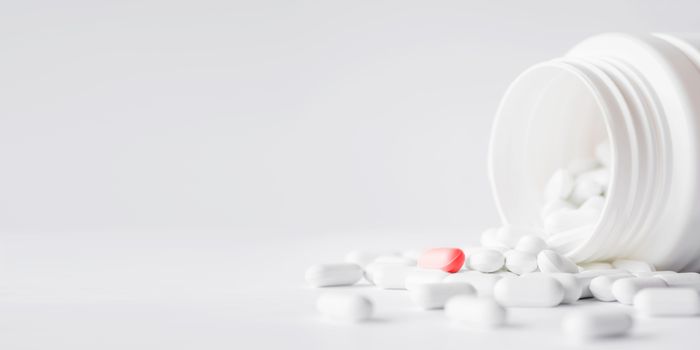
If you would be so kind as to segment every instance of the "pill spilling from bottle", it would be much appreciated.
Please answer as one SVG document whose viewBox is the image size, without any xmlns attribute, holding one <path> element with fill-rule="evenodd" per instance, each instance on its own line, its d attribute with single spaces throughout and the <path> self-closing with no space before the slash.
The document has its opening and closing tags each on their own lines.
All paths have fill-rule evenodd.
<svg viewBox="0 0 700 350">
<path fill-rule="evenodd" d="M 338 286 L 352 286 L 366 282 L 380 289 L 405 290 L 408 296 L 406 308 L 412 310 L 428 310 L 443 309 L 445 323 L 465 325 L 467 330 L 478 329 L 495 331 L 500 327 L 509 325 L 508 310 L 512 308 L 531 308 L 533 313 L 542 308 L 550 308 L 565 304 L 574 306 L 561 319 L 561 332 L 576 343 L 624 336 L 633 331 L 634 318 L 687 317 L 700 316 L 700 274 L 656 270 L 653 265 L 638 260 L 622 259 L 606 262 L 592 262 L 579 265 L 553 250 L 539 236 L 521 232 L 514 234 L 513 228 L 502 228 L 485 235 L 501 231 L 495 239 L 503 245 L 513 245 L 504 252 L 496 248 L 475 247 L 467 249 L 451 248 L 429 248 L 413 259 L 397 253 L 383 254 L 355 251 L 348 254 L 345 261 L 311 266 L 306 272 L 306 279 L 309 286 L 330 291 L 321 293 L 317 300 L 317 309 L 323 318 L 332 322 L 351 323 L 363 322 L 373 318 L 376 306 L 374 301 L 363 293 L 363 289 L 347 288 L 341 291 L 331 289 Z M 595 308 L 575 309 L 582 299 L 590 299 L 599 304 Z M 612 308 L 608 302 L 630 305 L 628 309 Z"/>
<path fill-rule="evenodd" d="M 311 266 L 306 272 L 307 283 L 312 287 L 321 288 L 356 285 L 363 280 L 381 290 L 405 290 L 414 310 L 443 310 L 445 321 L 473 328 L 493 330 L 509 325 L 508 310 L 512 308 L 526 308 L 535 311 L 567 304 L 571 308 L 561 320 L 562 333 L 576 342 L 624 336 L 632 331 L 636 317 L 691 317 L 700 315 L 700 274 L 658 270 L 649 262 L 629 258 L 606 261 L 588 261 L 578 264 L 566 254 L 591 236 L 606 204 L 609 180 L 610 149 L 604 141 L 596 147 L 594 159 L 574 159 L 568 167 L 555 170 L 543 190 L 544 205 L 540 209 L 542 227 L 503 226 L 486 230 L 481 236 L 481 246 L 465 248 L 441 247 L 410 253 L 354 251 L 347 254 L 345 261 Z M 372 319 L 375 303 L 367 296 L 349 289 L 346 294 L 324 293 L 318 298 L 317 309 L 326 319 L 345 322 L 360 322 Z M 596 308 L 576 309 L 583 299 L 591 299 L 585 304 L 596 303 Z M 611 302 L 623 305 L 623 309 L 612 306 Z"/>
</svg>

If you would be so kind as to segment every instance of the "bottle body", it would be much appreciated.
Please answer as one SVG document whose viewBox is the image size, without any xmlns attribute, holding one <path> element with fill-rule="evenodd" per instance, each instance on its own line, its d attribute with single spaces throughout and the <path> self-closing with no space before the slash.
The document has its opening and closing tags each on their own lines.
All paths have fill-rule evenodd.
<svg viewBox="0 0 700 350">
<path fill-rule="evenodd" d="M 519 226 L 543 226 L 539 211 L 544 201 L 542 190 L 549 175 L 572 159 L 589 157 L 600 140 L 606 140 L 611 144 L 612 158 L 610 184 L 605 206 L 589 238 L 584 242 L 561 252 L 578 262 L 602 261 L 625 257 L 646 260 L 662 268 L 700 271 L 700 232 L 695 232 L 700 224 L 700 105 L 700 40 L 664 35 L 635 36 L 620 34 L 605 34 L 585 40 L 561 58 L 539 64 L 525 71 L 511 85 L 501 101 L 492 132 L 489 160 L 490 178 L 499 212 L 504 223 Z"/>
</svg>

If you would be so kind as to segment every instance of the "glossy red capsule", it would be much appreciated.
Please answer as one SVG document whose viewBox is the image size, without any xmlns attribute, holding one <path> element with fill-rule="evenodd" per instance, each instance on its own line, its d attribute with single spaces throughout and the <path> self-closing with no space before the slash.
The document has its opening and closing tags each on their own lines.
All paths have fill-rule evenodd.
<svg viewBox="0 0 700 350">
<path fill-rule="evenodd" d="M 461 249 L 455 248 L 434 248 L 423 253 L 418 260 L 418 267 L 430 269 L 439 269 L 451 273 L 458 272 L 464 264 L 465 258 L 465 254 Z"/>
</svg>

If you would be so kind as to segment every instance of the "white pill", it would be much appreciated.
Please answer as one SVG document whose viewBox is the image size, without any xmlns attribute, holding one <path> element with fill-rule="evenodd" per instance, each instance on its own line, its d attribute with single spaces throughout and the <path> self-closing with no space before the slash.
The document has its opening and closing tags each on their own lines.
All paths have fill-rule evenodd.
<svg viewBox="0 0 700 350">
<path fill-rule="evenodd" d="M 585 263 L 578 265 L 584 270 L 582 271 L 595 270 L 604 270 L 613 269 L 613 265 L 607 262 L 588 262 L 590 263 Z"/>
<path fill-rule="evenodd" d="M 545 186 L 545 190 L 544 192 L 546 200 L 550 201 L 556 199 L 565 199 L 569 197 L 572 192 L 575 183 L 573 177 L 567 170 L 563 169 L 557 169 L 551 177 Z"/>
<path fill-rule="evenodd" d="M 516 274 L 520 275 L 526 273 L 535 271 L 537 268 L 537 259 L 536 255 L 516 250 L 510 250 L 504 254 L 505 258 L 505 265 L 508 270 Z"/>
<path fill-rule="evenodd" d="M 621 336 L 629 332 L 633 325 L 633 319 L 629 314 L 623 311 L 603 309 L 605 310 L 581 310 L 571 312 L 565 316 L 562 322 L 563 332 L 571 339 L 577 341 L 587 341 L 604 337 L 613 337 Z"/>
<path fill-rule="evenodd" d="M 415 270 L 415 267 L 397 264 L 380 264 L 375 268 L 373 269 L 372 276 L 373 283 L 378 287 L 382 289 L 406 289 L 406 278 L 410 272 Z"/>
<path fill-rule="evenodd" d="M 482 272 L 494 272 L 500 270 L 504 265 L 505 259 L 502 253 L 498 251 L 490 249 L 482 249 L 472 253 L 468 260 L 468 264 L 471 269 Z"/>
<path fill-rule="evenodd" d="M 497 228 L 492 228 L 483 232 L 480 239 L 480 244 L 484 247 L 495 249 L 500 251 L 502 249 L 509 249 L 511 248 L 504 244 L 497 238 L 499 229 Z"/>
<path fill-rule="evenodd" d="M 607 275 L 621 275 L 621 277 L 634 277 L 627 272 L 622 270 L 606 269 L 600 270 L 587 270 L 580 272 L 575 275 L 582 287 L 582 294 L 581 298 L 587 298 L 594 297 L 590 289 L 590 285 L 592 280 L 597 277 Z M 614 301 L 611 290 L 612 281 L 610 281 L 607 286 L 607 295 L 610 295 L 610 300 L 606 301 Z"/>
<path fill-rule="evenodd" d="M 449 299 L 445 305 L 445 312 L 447 317 L 457 323 L 484 328 L 491 328 L 500 326 L 506 323 L 507 310 L 491 298 L 476 298 L 472 296 L 460 295 Z"/>
<path fill-rule="evenodd" d="M 568 164 L 567 169 L 574 177 L 580 174 L 599 167 L 600 163 L 594 158 L 579 158 L 573 160 Z"/>
<path fill-rule="evenodd" d="M 595 155 L 598 161 L 605 166 L 608 167 L 612 164 L 612 155 L 611 148 L 609 142 L 605 141 L 597 145 L 595 151 Z"/>
<path fill-rule="evenodd" d="M 406 289 L 410 290 L 421 284 L 430 283 L 440 282 L 450 274 L 446 272 L 438 269 L 431 269 L 415 268 L 407 272 L 405 279 L 405 285 Z"/>
<path fill-rule="evenodd" d="M 523 236 L 530 235 L 539 235 L 543 234 L 539 230 L 531 228 L 520 227 L 509 225 L 507 225 L 500 228 L 497 232 L 496 237 L 498 241 L 507 246 L 513 248 Z"/>
<path fill-rule="evenodd" d="M 570 304 L 575 302 L 581 298 L 582 294 L 582 285 L 580 281 L 575 277 L 575 274 L 563 273 L 554 273 L 532 272 L 533 273 L 524 274 L 523 277 L 544 276 L 551 277 L 559 281 L 564 289 L 564 297 L 562 303 L 566 304 Z"/>
<path fill-rule="evenodd" d="M 599 218 L 600 214 L 598 211 L 577 209 L 578 210 L 562 210 L 554 212 L 545 219 L 544 224 L 545 232 L 550 235 L 584 226 L 588 226 L 596 224 Z"/>
<path fill-rule="evenodd" d="M 606 193 L 610 182 L 610 172 L 607 168 L 603 168 L 592 172 L 591 175 L 591 179 L 596 182 L 600 184 L 606 188 Z"/>
<path fill-rule="evenodd" d="M 656 271 L 654 266 L 644 261 L 627 259 L 618 259 L 614 261 L 613 260 L 612 264 L 614 268 L 619 269 L 626 270 L 630 272 L 651 272 Z"/>
<path fill-rule="evenodd" d="M 372 284 L 375 284 L 373 277 L 374 272 L 380 267 L 388 265 L 413 266 L 412 260 L 408 259 L 400 259 L 393 262 L 379 262 L 375 261 L 369 264 L 364 267 L 364 276 L 367 281 Z M 388 260 L 383 260 L 386 261 Z"/>
<path fill-rule="evenodd" d="M 591 210 L 599 213 L 602 212 L 603 208 L 605 204 L 605 197 L 598 195 L 600 196 L 594 196 L 586 200 L 580 207 L 581 210 Z"/>
<path fill-rule="evenodd" d="M 592 181 L 597 183 L 606 188 L 608 187 L 610 179 L 610 171 L 606 168 L 601 168 L 593 170 L 581 174 L 575 179 L 578 181 Z"/>
<path fill-rule="evenodd" d="M 473 271 L 466 271 L 448 275 L 443 281 L 447 283 L 460 282 L 465 282 L 471 284 L 476 290 L 479 297 L 489 297 L 493 295 L 493 290 L 497 281 L 504 277 L 498 274 L 490 274 Z"/>
<path fill-rule="evenodd" d="M 612 288 L 613 285 L 617 280 L 627 278 L 631 278 L 634 276 L 624 273 L 626 274 L 610 274 L 598 276 L 592 279 L 589 284 L 589 289 L 593 297 L 597 300 L 607 302 L 616 301 L 616 297 L 613 295 Z"/>
<path fill-rule="evenodd" d="M 535 255 L 541 251 L 548 248 L 546 243 L 541 237 L 533 235 L 526 235 L 521 238 L 516 245 L 514 249 L 523 252 Z"/>
<path fill-rule="evenodd" d="M 440 282 L 436 283 L 428 283 L 418 284 L 409 290 L 409 296 L 418 306 L 424 309 L 436 309 L 443 308 L 448 299 L 457 295 L 464 295 L 476 297 L 477 293 L 475 289 L 471 284 L 464 282 L 455 282 L 451 283 L 445 282 Z"/>
<path fill-rule="evenodd" d="M 580 205 L 590 198 L 603 194 L 605 190 L 604 186 L 593 180 L 584 178 L 585 179 L 577 180 L 570 197 L 569 200 L 576 205 Z"/>
<path fill-rule="evenodd" d="M 347 253 L 345 257 L 345 261 L 350 263 L 354 263 L 363 267 L 373 262 L 376 258 L 380 256 L 380 254 L 374 252 L 355 250 Z"/>
<path fill-rule="evenodd" d="M 654 276 L 661 279 L 666 282 L 668 286 L 674 288 L 678 288 L 683 287 L 692 288 L 699 292 L 700 292 L 700 274 L 693 272 L 686 272 L 688 273 L 667 274 L 663 274 Z"/>
<path fill-rule="evenodd" d="M 551 273 L 547 275 L 554 278 L 560 282 L 564 289 L 564 297 L 561 303 L 570 304 L 575 302 L 581 298 L 583 289 L 580 281 L 576 278 L 574 274 L 566 273 Z"/>
<path fill-rule="evenodd" d="M 537 263 L 539 268 L 541 272 L 556 273 L 578 273 L 578 266 L 572 261 L 568 258 L 559 254 L 552 250 L 542 250 L 537 256 Z"/>
<path fill-rule="evenodd" d="M 370 318 L 373 311 L 373 305 L 370 299 L 361 295 L 333 293 L 324 293 L 317 299 L 317 308 L 320 313 L 331 319 L 343 321 L 356 322 L 362 321 Z"/>
<path fill-rule="evenodd" d="M 554 278 L 542 274 L 542 275 L 523 276 L 516 278 L 503 278 L 497 282 L 494 288 L 494 297 L 497 302 L 506 307 L 553 307 L 558 305 L 562 302 L 565 292 L 561 283 Z"/>
<path fill-rule="evenodd" d="M 352 263 L 335 263 L 333 264 L 319 264 L 311 266 L 306 270 L 305 277 L 307 283 L 314 287 L 321 287 L 336 286 L 351 285 L 357 283 L 362 277 L 362 269 L 359 265 Z"/>
<path fill-rule="evenodd" d="M 634 298 L 634 306 L 636 310 L 645 315 L 650 316 L 694 316 L 700 314 L 700 297 L 695 289 L 691 288 L 647 288 L 637 293 Z"/>
<path fill-rule="evenodd" d="M 573 210 L 577 208 L 574 205 L 567 201 L 560 199 L 554 199 L 544 204 L 540 211 L 540 215 L 543 221 L 550 215 L 555 212 L 562 210 Z"/>
<path fill-rule="evenodd" d="M 632 304 L 634 296 L 640 291 L 647 288 L 663 288 L 667 287 L 666 283 L 661 279 L 656 277 L 635 277 L 631 278 L 625 278 L 617 280 L 612 284 L 612 293 L 617 301 L 623 304 Z"/>
</svg>

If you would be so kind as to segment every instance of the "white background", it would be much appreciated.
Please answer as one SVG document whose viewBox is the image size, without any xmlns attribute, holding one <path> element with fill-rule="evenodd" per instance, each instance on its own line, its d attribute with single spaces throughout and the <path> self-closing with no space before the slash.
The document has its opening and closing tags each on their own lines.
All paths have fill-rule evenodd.
<svg viewBox="0 0 700 350">
<path fill-rule="evenodd" d="M 395 247 L 473 244 L 482 229 L 499 223 L 487 180 L 486 158 L 491 119 L 503 91 L 518 73 L 534 63 L 560 56 L 576 42 L 600 32 L 699 32 L 699 7 L 695 1 L 197 1 L 135 1 L 6 1 L 0 4 L 0 294 L 0 343 L 9 348 L 164 346 L 224 348 L 262 338 L 312 347 L 329 347 L 339 340 L 350 348 L 363 331 L 316 328 L 309 291 L 299 288 L 304 267 L 317 261 L 337 259 L 351 247 Z M 290 284 L 278 300 L 279 280 Z M 394 336 L 405 334 L 407 328 L 393 326 Z"/>
</svg>

